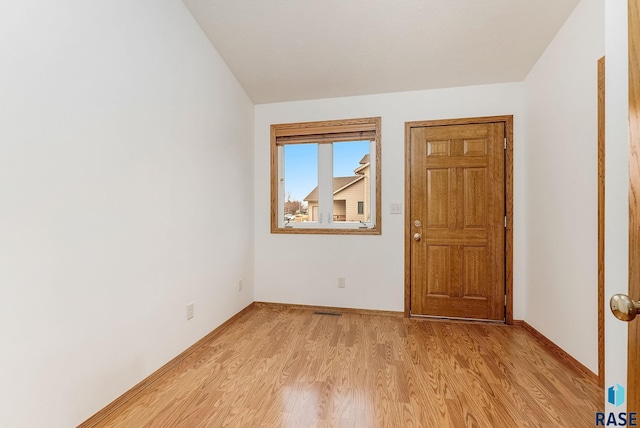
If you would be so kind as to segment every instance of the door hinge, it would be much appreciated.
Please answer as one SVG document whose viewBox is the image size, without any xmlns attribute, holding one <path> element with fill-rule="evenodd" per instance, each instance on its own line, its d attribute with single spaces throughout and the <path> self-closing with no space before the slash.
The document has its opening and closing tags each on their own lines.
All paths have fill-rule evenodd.
<svg viewBox="0 0 640 428">
<path fill-rule="evenodd" d="M 507 147 L 507 138 L 504 138 L 504 148 L 506 151 Z"/>
<path fill-rule="evenodd" d="M 504 227 L 507 228 L 507 218 L 505 215 L 504 220 Z"/>
<path fill-rule="evenodd" d="M 507 303 L 507 297 L 505 294 L 504 299 L 504 304 L 506 307 Z"/>
</svg>

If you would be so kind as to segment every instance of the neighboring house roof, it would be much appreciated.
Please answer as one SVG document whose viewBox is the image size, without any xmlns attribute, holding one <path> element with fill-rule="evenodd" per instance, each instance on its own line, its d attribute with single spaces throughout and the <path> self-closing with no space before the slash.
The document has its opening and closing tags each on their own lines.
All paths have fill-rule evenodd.
<svg viewBox="0 0 640 428">
<path fill-rule="evenodd" d="M 361 175 L 363 175 L 365 174 L 361 172 L 370 166 L 369 162 L 368 162 L 361 164 L 359 167 L 354 170 L 354 173 Z"/>
<path fill-rule="evenodd" d="M 370 156 L 369 154 L 365 154 L 361 160 L 360 159 L 359 164 L 363 165 L 364 164 L 368 164 L 370 161 Z"/>
<path fill-rule="evenodd" d="M 360 175 L 359 176 L 339 177 L 333 177 L 333 194 L 335 194 L 350 186 L 364 178 L 364 176 Z M 304 201 L 317 201 L 318 197 L 317 186 L 304 198 Z"/>
</svg>

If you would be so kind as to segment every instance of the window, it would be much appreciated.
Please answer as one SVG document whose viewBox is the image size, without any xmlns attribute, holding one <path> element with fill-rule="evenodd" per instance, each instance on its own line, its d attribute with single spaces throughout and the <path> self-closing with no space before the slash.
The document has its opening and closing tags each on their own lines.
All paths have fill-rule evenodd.
<svg viewBox="0 0 640 428">
<path fill-rule="evenodd" d="M 381 234 L 380 185 L 381 176 L 380 147 L 380 117 L 358 119 L 271 125 L 271 233 Z"/>
</svg>

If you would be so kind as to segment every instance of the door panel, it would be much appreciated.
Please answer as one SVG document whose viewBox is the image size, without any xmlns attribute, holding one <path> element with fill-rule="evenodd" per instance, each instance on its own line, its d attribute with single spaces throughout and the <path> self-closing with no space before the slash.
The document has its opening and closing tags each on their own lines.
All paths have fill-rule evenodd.
<svg viewBox="0 0 640 428">
<path fill-rule="evenodd" d="M 448 228 L 450 217 L 450 187 L 451 181 L 449 169 L 441 168 L 443 169 L 435 169 L 427 170 L 427 226 L 430 228 Z"/>
<path fill-rule="evenodd" d="M 463 206 L 464 228 L 477 228 L 486 229 L 486 205 L 484 199 L 486 192 L 487 177 L 485 168 L 464 168 L 463 173 L 464 179 L 463 183 L 464 191 L 464 202 Z"/>
<path fill-rule="evenodd" d="M 504 122 L 473 124 L 415 127 L 410 130 L 410 215 L 412 240 L 410 277 L 412 314 L 499 320 L 504 319 L 505 266 L 504 227 L 505 206 L 504 167 Z"/>
<path fill-rule="evenodd" d="M 432 296 L 449 296 L 449 291 L 451 259 L 451 248 L 448 246 L 427 246 L 427 287 L 426 294 Z"/>
<path fill-rule="evenodd" d="M 488 260 L 486 247 L 465 247 L 463 250 L 463 283 L 464 285 L 463 296 L 471 298 L 483 298 L 483 294 L 484 290 L 483 286 L 485 279 L 489 277 L 488 266 Z"/>
<path fill-rule="evenodd" d="M 431 141 L 427 143 L 428 150 L 426 155 L 429 157 L 449 156 L 449 141 Z"/>
<path fill-rule="evenodd" d="M 463 153 L 465 157 L 478 156 L 486 156 L 487 152 L 486 147 L 486 139 L 475 139 L 477 140 L 469 139 L 465 139 L 464 142 L 464 149 Z"/>
</svg>

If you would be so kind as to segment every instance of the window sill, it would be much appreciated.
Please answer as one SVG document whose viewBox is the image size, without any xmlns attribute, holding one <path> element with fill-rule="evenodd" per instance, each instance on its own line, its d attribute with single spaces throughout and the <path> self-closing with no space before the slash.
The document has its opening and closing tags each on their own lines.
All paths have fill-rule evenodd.
<svg viewBox="0 0 640 428">
<path fill-rule="evenodd" d="M 293 228 L 286 228 L 271 227 L 271 234 L 309 234 L 332 235 L 381 235 L 381 230 L 379 227 L 375 228 L 360 228 L 348 229 L 340 228 L 342 229 L 332 228 L 299 228 L 301 227 Z"/>
</svg>

